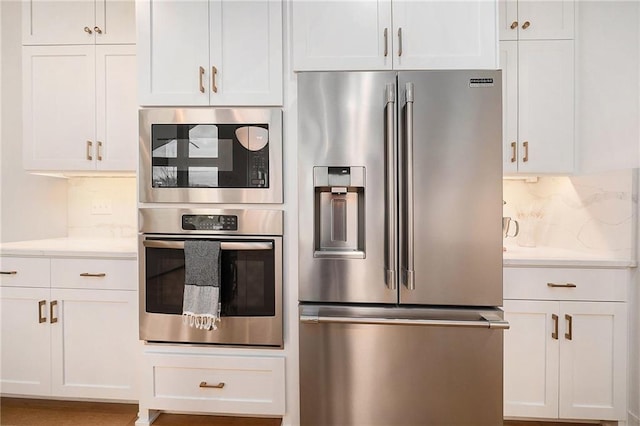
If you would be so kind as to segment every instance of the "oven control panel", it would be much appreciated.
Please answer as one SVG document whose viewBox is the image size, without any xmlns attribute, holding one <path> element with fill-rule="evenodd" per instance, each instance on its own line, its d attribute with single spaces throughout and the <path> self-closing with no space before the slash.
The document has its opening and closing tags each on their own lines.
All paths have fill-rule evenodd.
<svg viewBox="0 0 640 426">
<path fill-rule="evenodd" d="M 223 230 L 236 231 L 238 228 L 238 218 L 234 215 L 182 215 L 182 230 Z"/>
</svg>

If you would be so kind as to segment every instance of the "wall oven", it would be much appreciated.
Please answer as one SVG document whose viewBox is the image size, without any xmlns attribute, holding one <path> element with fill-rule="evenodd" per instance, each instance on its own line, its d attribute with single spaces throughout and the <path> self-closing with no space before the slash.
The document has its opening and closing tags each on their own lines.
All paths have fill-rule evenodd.
<svg viewBox="0 0 640 426">
<path fill-rule="evenodd" d="M 209 344 L 274 347 L 281 348 L 283 344 L 282 307 L 282 247 L 283 213 L 279 210 L 184 209 L 170 208 L 140 208 L 139 262 L 140 286 L 140 339 L 151 342 Z M 221 319 L 216 330 L 201 330 L 183 323 L 182 316 L 185 269 L 184 243 L 190 239 L 207 240 L 216 240 L 220 242 L 220 279 Z"/>
<path fill-rule="evenodd" d="M 139 164 L 139 198 L 142 203 L 156 202 L 213 203 L 281 203 L 283 199 L 282 178 L 282 111 L 275 108 L 151 108 L 139 110 L 140 151 Z"/>
</svg>

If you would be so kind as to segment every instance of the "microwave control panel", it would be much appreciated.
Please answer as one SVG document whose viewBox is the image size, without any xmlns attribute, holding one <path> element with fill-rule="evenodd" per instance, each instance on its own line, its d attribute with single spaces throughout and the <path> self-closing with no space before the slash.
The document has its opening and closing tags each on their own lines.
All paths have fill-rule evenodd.
<svg viewBox="0 0 640 426">
<path fill-rule="evenodd" d="M 182 230 L 223 230 L 236 231 L 238 228 L 238 218 L 234 215 L 182 215 Z"/>
</svg>

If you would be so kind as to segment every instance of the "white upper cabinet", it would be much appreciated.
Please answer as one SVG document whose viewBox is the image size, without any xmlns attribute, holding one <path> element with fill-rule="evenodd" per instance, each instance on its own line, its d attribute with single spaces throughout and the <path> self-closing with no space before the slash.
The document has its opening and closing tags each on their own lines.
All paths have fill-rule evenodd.
<svg viewBox="0 0 640 426">
<path fill-rule="evenodd" d="M 339 0 L 330 2 L 313 0 L 294 0 L 292 4 L 293 12 L 293 66 L 295 71 L 320 70 L 459 69 L 487 68 L 496 69 L 497 63 L 496 2 L 483 0 L 447 1 L 368 0 Z"/>
<path fill-rule="evenodd" d="M 23 37 L 22 41 L 24 45 L 77 44 L 124 44 L 136 42 L 135 23 L 135 0 L 23 0 L 22 18 Z"/>
<path fill-rule="evenodd" d="M 500 40 L 561 39 L 574 39 L 574 0 L 499 0 L 500 13 L 499 24 Z"/>
<path fill-rule="evenodd" d="M 137 4 L 139 74 L 139 104 L 144 105 L 282 105 L 282 2 L 274 0 L 228 1 L 224 0 L 196 1 L 141 0 Z"/>
<path fill-rule="evenodd" d="M 102 170 L 134 171 L 136 167 L 137 133 L 136 73 L 135 45 L 109 45 L 99 46 L 80 45 L 76 46 L 23 46 L 23 163 L 26 170 L 56 170 L 69 171 Z"/>
</svg>

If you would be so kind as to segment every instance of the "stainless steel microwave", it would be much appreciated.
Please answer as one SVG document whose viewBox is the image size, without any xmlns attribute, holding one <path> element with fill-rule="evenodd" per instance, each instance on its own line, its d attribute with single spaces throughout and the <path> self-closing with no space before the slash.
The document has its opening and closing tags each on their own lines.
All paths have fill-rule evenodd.
<svg viewBox="0 0 640 426">
<path fill-rule="evenodd" d="M 139 116 L 140 150 L 139 163 L 139 200 L 143 203 L 283 203 L 282 170 L 282 110 L 275 108 L 195 108 L 158 108 L 140 109 Z"/>
</svg>

